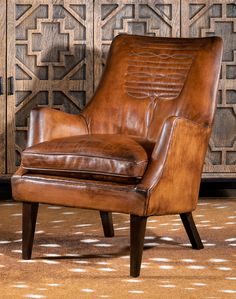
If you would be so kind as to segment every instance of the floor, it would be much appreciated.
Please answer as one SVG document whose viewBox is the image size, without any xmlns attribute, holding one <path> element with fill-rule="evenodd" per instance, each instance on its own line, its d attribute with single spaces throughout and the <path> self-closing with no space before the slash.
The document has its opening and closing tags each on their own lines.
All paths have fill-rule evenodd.
<svg viewBox="0 0 236 299">
<path fill-rule="evenodd" d="M 116 237 L 112 238 L 104 238 L 98 212 L 92 211 L 45 205 L 40 206 L 37 224 L 32 260 L 28 261 L 21 260 L 21 204 L 10 201 L 0 202 L 0 298 L 6 299 L 19 298 L 64 298 L 68 299 L 81 298 L 93 299 L 102 298 L 126 299 L 179 298 L 206 298 L 210 299 L 221 298 L 236 298 L 236 199 L 224 199 L 201 199 L 194 214 L 198 229 L 205 246 L 203 250 L 192 250 L 178 215 L 157 217 L 150 217 L 147 226 L 141 276 L 136 279 L 129 277 L 129 216 L 121 214 L 113 214 Z"/>
</svg>

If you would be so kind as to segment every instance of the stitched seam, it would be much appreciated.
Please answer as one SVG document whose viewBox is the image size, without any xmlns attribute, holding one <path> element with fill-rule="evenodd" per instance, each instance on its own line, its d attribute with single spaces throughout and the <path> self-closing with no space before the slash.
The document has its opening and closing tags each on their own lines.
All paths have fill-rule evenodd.
<svg viewBox="0 0 236 299">
<path fill-rule="evenodd" d="M 203 131 L 205 131 L 206 127 L 200 126 L 202 125 L 198 123 L 193 121 L 186 118 L 181 117 L 177 117 L 174 121 L 174 124 L 171 130 L 171 135 L 170 139 L 171 139 L 168 144 L 167 150 L 167 154 L 164 161 L 162 170 L 159 176 L 159 178 L 162 176 L 164 169 L 169 153 L 169 149 L 173 142 L 173 138 L 172 137 L 174 133 L 172 132 L 174 131 L 178 123 L 178 122 L 176 121 L 181 120 L 185 120 L 189 122 L 194 125 L 196 125 Z M 151 186 L 149 190 L 152 191 L 156 184 L 152 185 L 154 186 Z M 177 122 L 177 124 L 175 123 Z"/>
<path fill-rule="evenodd" d="M 151 191 L 147 190 L 147 197 L 145 201 L 144 206 L 143 216 L 146 216 L 147 214 L 148 207 L 150 198 L 150 192 Z"/>
<path fill-rule="evenodd" d="M 29 167 L 22 165 L 23 168 L 27 170 L 36 170 L 41 171 L 47 170 L 47 171 L 64 172 L 72 172 L 81 173 L 85 173 L 90 172 L 87 174 L 98 174 L 108 176 L 108 175 L 113 176 L 119 177 L 136 178 L 140 179 L 143 177 L 141 176 L 133 176 L 129 175 L 117 174 L 109 172 L 101 172 L 91 171 L 86 169 L 82 170 L 75 170 L 71 171 L 71 169 L 64 169 L 60 170 L 52 168 L 39 168 Z"/>
<path fill-rule="evenodd" d="M 103 157 L 88 155 L 79 155 L 71 153 L 69 155 L 64 153 L 65 154 L 59 153 L 52 153 L 48 154 L 44 153 L 41 154 L 29 152 L 24 152 L 23 155 L 30 156 L 30 155 L 39 156 L 66 156 L 66 155 L 70 156 L 74 156 L 80 158 L 84 157 L 89 158 L 101 159 L 110 160 L 114 160 L 114 158 Z M 135 161 L 130 161 L 122 159 L 115 159 L 115 161 L 122 161 L 131 164 L 137 164 L 147 163 L 148 161 L 149 160 L 144 160 L 139 162 Z"/>
<path fill-rule="evenodd" d="M 174 124 L 171 130 L 170 139 L 169 143 L 168 141 L 167 151 L 167 155 L 166 155 L 160 175 L 159 175 L 157 184 L 155 184 L 155 187 L 158 183 L 159 181 L 161 176 L 162 176 L 165 166 L 169 152 L 169 149 L 171 145 L 173 142 L 173 132 L 176 127 L 176 122 L 178 118 L 177 117 L 174 121 Z M 145 214 L 147 214 L 148 208 L 149 206 L 150 196 L 149 196 L 146 202 L 147 203 L 145 209 Z M 149 190 L 147 191 L 151 192 L 154 187 L 154 186 L 151 186 Z"/>
<path fill-rule="evenodd" d="M 90 132 L 89 127 L 87 121 L 87 120 L 83 114 L 82 113 L 78 115 L 83 119 L 83 120 L 85 123 L 87 130 L 88 134 L 90 134 L 89 130 Z"/>
<path fill-rule="evenodd" d="M 150 187 L 148 191 L 149 192 L 150 192 L 157 186 L 159 182 L 161 177 L 162 177 L 165 167 L 166 164 L 168 159 L 169 153 L 169 149 L 173 143 L 173 136 L 174 132 L 173 132 L 178 124 L 177 120 L 185 120 L 189 122 L 194 125 L 196 125 L 198 126 L 200 130 L 204 131 L 209 127 L 204 127 L 200 124 L 191 120 L 182 117 L 178 117 L 174 120 L 174 124 L 171 130 L 171 135 L 170 140 L 168 144 L 167 150 L 167 154 L 165 158 L 161 172 L 158 178 L 158 179 L 157 183 Z M 150 196 L 149 195 L 147 202 L 145 213 L 146 214 L 148 209 L 150 198 Z"/>
<path fill-rule="evenodd" d="M 208 128 L 209 128 L 213 127 L 209 125 L 205 125 L 201 123 L 197 122 L 183 116 L 176 116 L 176 119 L 181 120 L 187 121 L 188 122 L 199 127 L 200 129 L 204 130 Z M 172 115 L 170 118 L 173 117 Z"/>
<path fill-rule="evenodd" d="M 26 179 L 26 180 L 35 182 L 36 178 L 38 180 L 36 181 L 41 181 L 45 182 L 45 180 L 49 181 L 56 183 L 58 183 L 58 181 L 62 181 L 74 186 L 77 186 L 77 181 L 79 181 L 79 183 L 81 183 L 85 185 L 90 185 L 93 187 L 100 187 L 101 189 L 101 190 L 105 188 L 108 190 L 112 189 L 110 188 L 115 188 L 122 191 L 135 192 L 137 191 L 135 189 L 130 189 L 130 187 L 132 187 L 134 188 L 134 185 L 128 185 L 129 188 L 124 187 L 119 185 L 111 185 L 101 184 L 103 185 L 98 184 L 94 181 L 90 182 L 89 181 L 83 182 L 82 181 L 78 179 L 79 180 L 69 181 L 61 178 L 53 179 L 55 178 L 40 177 L 36 176 L 34 177 L 30 177 L 26 175 L 21 176 L 22 179 Z"/>
</svg>

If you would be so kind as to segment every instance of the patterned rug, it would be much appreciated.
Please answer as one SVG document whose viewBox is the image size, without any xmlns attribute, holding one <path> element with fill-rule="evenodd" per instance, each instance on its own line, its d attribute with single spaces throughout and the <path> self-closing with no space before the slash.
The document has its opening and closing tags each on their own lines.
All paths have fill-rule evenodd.
<svg viewBox="0 0 236 299">
<path fill-rule="evenodd" d="M 167 298 L 206 298 L 210 299 L 221 298 L 236 298 L 236 199 L 203 199 L 199 201 L 198 207 L 194 214 L 194 218 L 206 249 L 198 251 L 192 250 L 180 219 L 178 215 L 157 217 L 150 217 L 147 226 L 141 276 L 136 279 L 129 277 L 129 216 L 115 213 L 113 217 L 115 230 L 115 238 L 104 238 L 98 212 L 54 206 L 41 205 L 39 210 L 32 261 L 21 261 L 21 204 L 10 201 L 0 202 L 0 298 L 58 298 L 75 299 L 118 298 L 138 299 Z"/>
</svg>

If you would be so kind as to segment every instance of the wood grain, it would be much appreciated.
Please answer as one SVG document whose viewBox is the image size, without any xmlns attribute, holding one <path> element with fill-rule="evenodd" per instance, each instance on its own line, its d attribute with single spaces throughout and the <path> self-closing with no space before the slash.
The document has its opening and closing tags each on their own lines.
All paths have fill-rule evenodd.
<svg viewBox="0 0 236 299">
<path fill-rule="evenodd" d="M 0 37 L 3 42 L 6 38 L 6 21 L 7 23 L 7 42 L 0 43 L 0 74 L 3 78 L 5 94 L 0 97 L 0 175 L 13 173 L 20 162 L 20 154 L 25 147 L 28 127 L 28 118 L 30 110 L 37 106 L 47 106 L 77 114 L 90 99 L 100 79 L 105 63 L 111 41 L 117 35 L 123 33 L 142 34 L 154 36 L 191 37 L 218 35 L 222 36 L 225 45 L 223 59 L 221 77 L 219 85 L 219 96 L 213 132 L 205 163 L 203 177 L 231 178 L 236 176 L 236 5 L 235 0 L 184 0 L 180 1 L 170 0 L 155 1 L 147 0 L 88 0 L 41 0 L 16 0 L 12 1 L 0 0 L 1 7 L 0 14 Z M 15 79 L 15 94 L 6 96 L 7 80 L 12 75 Z"/>
<path fill-rule="evenodd" d="M 43 1 L 27 0 L 8 1 L 8 49 L 9 57 L 7 65 L 7 76 L 15 77 L 15 94 L 8 97 L 7 121 L 8 135 L 7 144 L 8 148 L 7 163 L 7 172 L 12 174 L 20 163 L 20 155 L 26 144 L 29 114 L 32 108 L 39 106 L 45 106 L 73 113 L 78 113 L 90 99 L 93 93 L 93 1 L 79 0 L 68 1 L 52 0 Z"/>
<path fill-rule="evenodd" d="M 181 7 L 181 35 L 184 37 L 202 37 L 215 35 L 222 36 L 224 43 L 224 49 L 221 76 L 219 84 L 219 91 L 217 108 L 213 130 L 205 163 L 203 177 L 216 177 L 229 178 L 236 177 L 236 51 L 236 3 L 232 0 L 223 1 L 215 0 L 202 1 L 198 0 L 183 0 Z"/>
<path fill-rule="evenodd" d="M 6 58 L 6 5 L 5 0 L 0 0 L 1 9 L 0 10 L 0 37 L 1 41 L 0 46 L 0 77 L 2 77 L 3 89 L 3 95 L 0 95 L 0 174 L 5 174 L 5 149 L 6 143 L 5 144 L 6 137 L 5 126 L 5 122 L 6 100 L 6 64 L 5 66 Z"/>
<path fill-rule="evenodd" d="M 15 140 L 15 99 L 14 95 L 9 95 L 8 92 L 9 86 L 9 82 L 8 78 L 12 77 L 15 78 L 15 70 L 14 66 L 15 48 L 15 11 L 14 6 L 12 1 L 8 1 L 7 4 L 7 111 L 6 115 L 7 127 L 7 151 L 6 155 L 7 167 L 7 173 L 13 173 L 15 170 Z"/>
</svg>

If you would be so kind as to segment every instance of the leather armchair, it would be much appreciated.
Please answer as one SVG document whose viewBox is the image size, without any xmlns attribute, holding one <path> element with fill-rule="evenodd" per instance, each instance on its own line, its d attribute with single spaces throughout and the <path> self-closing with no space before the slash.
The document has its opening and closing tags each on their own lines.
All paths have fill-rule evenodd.
<svg viewBox="0 0 236 299">
<path fill-rule="evenodd" d="M 105 236 L 110 237 L 114 235 L 111 212 L 130 213 L 131 245 L 130 274 L 135 277 L 139 276 L 147 217 L 154 215 L 179 214 L 194 249 L 201 249 L 203 246 L 192 217 L 192 211 L 196 208 L 202 169 L 212 126 L 216 103 L 216 97 L 222 53 L 222 39 L 215 37 L 193 39 L 169 38 L 159 38 L 129 35 L 120 35 L 112 42 L 105 71 L 93 97 L 80 115 L 73 115 L 47 108 L 38 108 L 31 111 L 28 146 L 22 154 L 22 164 L 12 178 L 13 199 L 23 202 L 23 259 L 31 259 L 38 203 L 54 204 L 96 210 L 100 211 Z"/>
</svg>

